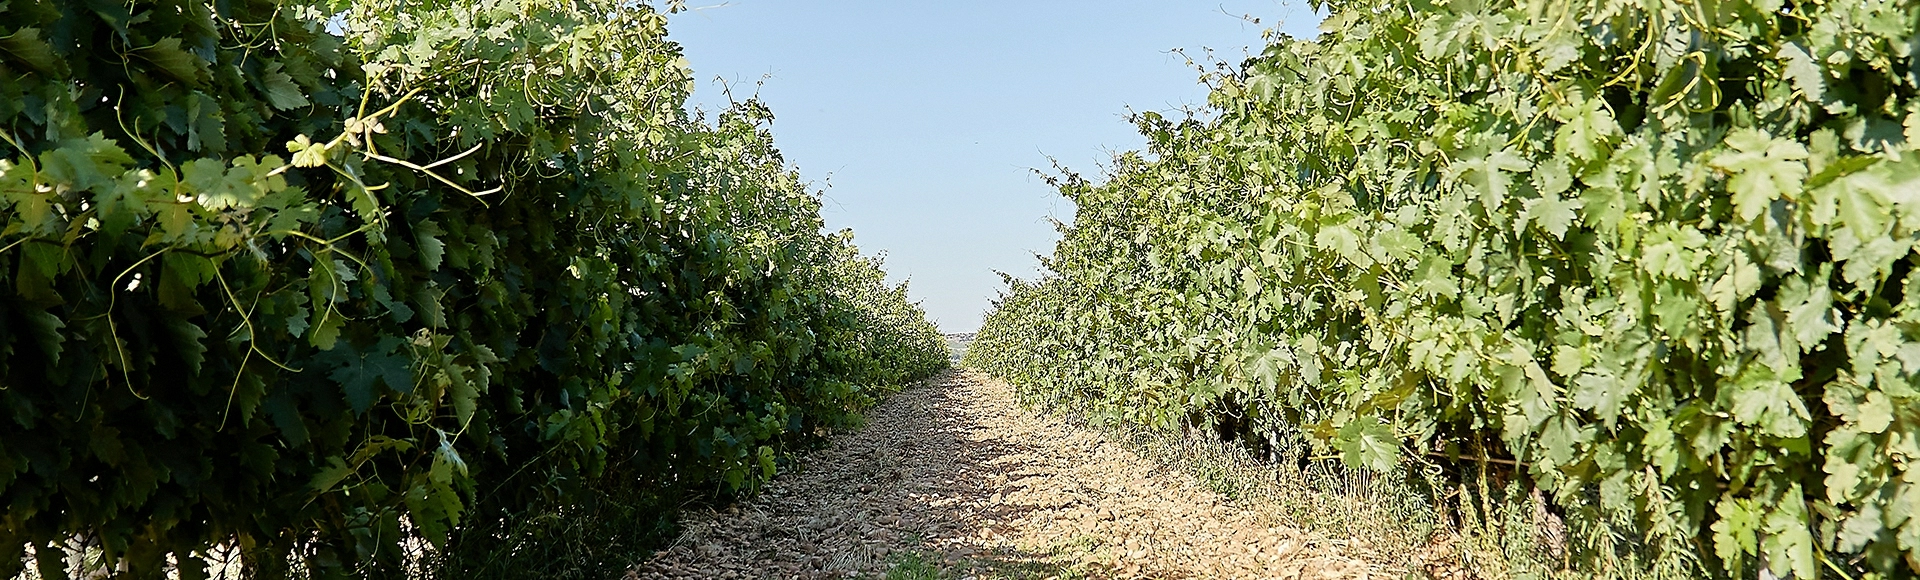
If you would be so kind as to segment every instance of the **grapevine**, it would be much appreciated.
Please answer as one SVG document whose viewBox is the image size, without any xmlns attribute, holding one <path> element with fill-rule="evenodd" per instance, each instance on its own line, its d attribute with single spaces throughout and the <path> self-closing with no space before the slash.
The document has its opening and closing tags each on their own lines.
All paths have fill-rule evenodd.
<svg viewBox="0 0 1920 580">
<path fill-rule="evenodd" d="M 691 76 L 658 11 L 638 2 L 299 2 L 184 0 L 140 3 L 0 2 L 0 9 L 0 365 L 0 578 L 33 561 L 44 577 L 69 577 L 60 548 L 78 540 L 133 577 L 206 577 L 217 554 L 239 553 L 249 575 L 351 577 L 399 575 L 424 561 L 417 549 L 514 541 L 484 531 L 522 506 L 577 503 L 604 485 L 623 485 L 665 505 L 689 495 L 745 493 L 772 475 L 780 461 L 895 386 L 932 374 L 947 364 L 938 332 L 846 234 L 821 234 L 820 200 L 772 148 L 769 110 L 749 100 L 708 121 L 685 109 Z"/>
<path fill-rule="evenodd" d="M 1920 221 L 1920 113 L 1913 45 L 1920 9 L 1908 2 L 1763 0 L 1709 3 L 1328 1 L 1318 39 L 1281 39 L 1218 78 L 1205 118 L 1138 117 L 1147 150 L 1122 156 L 1102 182 L 1065 175 L 1059 189 L 1079 208 L 1040 281 L 1016 282 L 990 315 L 966 361 L 1016 381 L 1033 398 L 1076 403 L 1103 417 L 1163 427 L 1244 418 L 1268 434 L 1296 429 L 1355 465 L 1384 470 L 1413 456 L 1454 456 L 1483 449 L 1522 470 L 1580 530 L 1589 567 L 1641 554 L 1660 575 L 1749 577 L 1762 565 L 1777 577 L 1920 573 L 1920 447 L 1920 390 L 1920 278 L 1912 254 Z"/>
</svg>

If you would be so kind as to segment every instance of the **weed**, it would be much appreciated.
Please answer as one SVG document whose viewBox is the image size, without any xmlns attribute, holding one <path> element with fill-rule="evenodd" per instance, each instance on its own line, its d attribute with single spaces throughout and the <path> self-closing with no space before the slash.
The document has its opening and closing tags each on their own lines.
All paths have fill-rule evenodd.
<svg viewBox="0 0 1920 580">
<path fill-rule="evenodd" d="M 894 554 L 891 558 L 891 567 L 886 576 L 886 580 L 942 580 L 946 579 L 940 566 L 936 564 L 923 554 L 917 551 L 902 551 Z"/>
</svg>

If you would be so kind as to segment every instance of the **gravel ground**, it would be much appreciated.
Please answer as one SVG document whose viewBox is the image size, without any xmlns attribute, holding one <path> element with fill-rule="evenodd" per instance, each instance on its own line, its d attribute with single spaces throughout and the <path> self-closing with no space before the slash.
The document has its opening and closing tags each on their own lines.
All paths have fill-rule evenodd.
<svg viewBox="0 0 1920 580">
<path fill-rule="evenodd" d="M 1276 524 L 1276 518 L 1230 503 L 1184 474 L 1141 457 L 1098 433 L 1019 408 L 1009 385 L 969 371 L 955 371 L 897 393 L 869 413 L 866 428 L 837 435 L 830 446 L 807 457 L 796 472 L 782 474 L 751 502 L 719 511 L 692 512 L 683 516 L 684 533 L 674 544 L 628 574 L 628 578 L 839 578 L 990 579 L 1009 578 L 1385 578 L 1382 569 L 1340 554 L 1367 554 L 1368 544 L 1356 538 L 1326 539 Z"/>
</svg>

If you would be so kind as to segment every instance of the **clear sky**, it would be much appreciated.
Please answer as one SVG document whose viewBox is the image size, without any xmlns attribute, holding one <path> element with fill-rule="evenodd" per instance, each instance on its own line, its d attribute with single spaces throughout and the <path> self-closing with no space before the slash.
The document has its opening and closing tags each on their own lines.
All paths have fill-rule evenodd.
<svg viewBox="0 0 1920 580">
<path fill-rule="evenodd" d="M 1302 0 L 969 0 L 688 0 L 689 11 L 671 16 L 669 36 L 681 44 L 700 84 L 693 104 L 711 112 L 723 107 L 722 80 L 739 99 L 757 93 L 776 115 L 772 134 L 787 160 L 826 194 L 824 215 L 830 230 L 851 227 L 864 252 L 884 252 L 892 281 L 911 280 L 910 291 L 945 332 L 973 332 L 1002 285 L 996 270 L 1031 279 L 1039 275 L 1035 254 L 1049 254 L 1058 235 L 1048 218 L 1071 221 L 1074 208 L 1031 172 L 1059 163 L 1088 177 L 1098 176 L 1111 154 L 1145 145 L 1126 117 L 1128 111 L 1175 111 L 1205 103 L 1206 89 L 1176 47 L 1203 64 L 1210 58 L 1235 63 L 1263 46 L 1262 31 L 1269 28 L 1298 37 L 1311 37 L 1319 19 Z"/>
</svg>

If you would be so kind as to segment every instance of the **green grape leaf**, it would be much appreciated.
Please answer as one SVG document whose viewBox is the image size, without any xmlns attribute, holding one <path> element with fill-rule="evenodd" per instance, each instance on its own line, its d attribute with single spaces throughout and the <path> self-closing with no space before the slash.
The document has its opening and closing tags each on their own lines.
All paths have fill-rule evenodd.
<svg viewBox="0 0 1920 580">
<path fill-rule="evenodd" d="M 438 224 L 430 220 L 423 220 L 415 224 L 414 230 L 422 265 L 429 271 L 439 270 L 445 253 L 445 243 L 438 237 L 446 233 Z"/>
<path fill-rule="evenodd" d="M 1413 234 L 1402 229 L 1395 229 L 1382 230 L 1374 236 L 1372 252 L 1377 255 L 1387 256 L 1394 260 L 1408 260 L 1420 254 L 1425 245 L 1423 241 Z"/>
<path fill-rule="evenodd" d="M 188 150 L 198 152 L 215 153 L 224 151 L 226 147 L 225 118 L 217 100 L 197 91 L 189 97 L 186 115 L 188 119 Z"/>
<path fill-rule="evenodd" d="M 1735 420 L 1745 424 L 1758 426 L 1763 433 L 1782 438 L 1798 438 L 1806 435 L 1806 423 L 1810 418 L 1808 412 L 1800 398 L 1793 391 L 1791 385 L 1777 378 L 1770 367 L 1757 363 L 1750 366 L 1732 386 L 1732 412 Z"/>
<path fill-rule="evenodd" d="M 1752 500 L 1745 498 L 1726 498 L 1716 502 L 1715 508 L 1718 519 L 1710 526 L 1714 533 L 1715 554 L 1723 561 L 1739 562 L 1743 555 L 1757 555 L 1759 551 L 1758 540 L 1762 516 Z"/>
<path fill-rule="evenodd" d="M 1832 334 L 1842 331 L 1844 322 L 1835 316 L 1831 291 L 1824 281 L 1831 275 L 1824 271 L 1808 277 L 1795 277 L 1787 279 L 1781 288 L 1777 303 L 1787 314 L 1787 321 L 1796 340 L 1803 352 L 1812 352 L 1823 348 L 1825 339 Z"/>
<path fill-rule="evenodd" d="M 1360 249 L 1360 238 L 1351 227 L 1343 224 L 1325 226 L 1316 234 L 1315 243 L 1321 248 L 1332 252 L 1361 268 L 1367 268 L 1373 264 L 1373 259 Z"/>
<path fill-rule="evenodd" d="M 1762 283 L 1762 273 L 1759 267 L 1751 261 L 1745 251 L 1735 251 L 1729 269 L 1709 287 L 1708 298 L 1721 313 L 1733 313 L 1738 304 L 1757 293 Z"/>
<path fill-rule="evenodd" d="M 117 179 L 133 161 L 132 157 L 113 141 L 96 132 L 83 139 L 74 139 L 61 142 L 59 147 L 41 154 L 39 158 L 42 171 L 46 178 L 54 182 L 69 185 L 72 189 L 108 192 L 117 186 Z"/>
<path fill-rule="evenodd" d="M 1611 427 L 1618 416 L 1624 403 L 1632 393 L 1632 389 L 1609 372 L 1601 371 L 1583 373 L 1574 379 L 1574 402 L 1580 408 L 1593 411 L 1601 418 L 1602 422 Z"/>
<path fill-rule="evenodd" d="M 1766 514 L 1764 529 L 1766 534 L 1762 543 L 1762 549 L 1768 557 L 1770 571 L 1777 577 L 1814 578 L 1818 576 L 1819 567 L 1815 555 L 1815 544 L 1804 501 L 1800 496 L 1799 486 L 1794 485 L 1786 498 Z"/>
<path fill-rule="evenodd" d="M 1837 207 L 1836 217 L 1839 223 L 1844 224 L 1864 240 L 1883 236 L 1893 221 L 1892 205 L 1887 200 L 1892 196 L 1891 187 L 1875 172 L 1850 176 L 1836 180 L 1818 193 L 1831 196 Z"/>
<path fill-rule="evenodd" d="M 1756 355 L 1760 362 L 1769 366 L 1778 375 L 1792 374 L 1802 350 L 1783 312 L 1762 303 L 1754 305 L 1747 317 L 1748 325 L 1745 331 L 1745 348 Z"/>
<path fill-rule="evenodd" d="M 1800 41 L 1782 43 L 1774 56 L 1780 63 L 1787 78 L 1791 79 L 1794 88 L 1810 102 L 1819 103 L 1824 102 L 1827 85 L 1823 67 Z"/>
<path fill-rule="evenodd" d="M 479 397 L 484 385 L 478 383 L 478 379 L 468 377 L 466 372 L 458 371 L 461 367 L 454 365 L 455 370 L 452 377 L 450 396 L 455 412 L 456 418 L 463 426 L 470 422 L 479 405 Z"/>
<path fill-rule="evenodd" d="M 462 508 L 462 503 L 455 492 L 449 487 L 427 479 L 418 482 L 406 491 L 403 497 L 412 520 L 420 527 L 420 533 L 435 547 L 446 546 L 453 526 L 457 525 Z"/>
<path fill-rule="evenodd" d="M 1415 273 L 1414 282 L 1420 292 L 1429 295 L 1443 297 L 1456 296 L 1461 290 L 1452 272 L 1453 263 L 1445 257 L 1430 254 L 1421 261 Z"/>
<path fill-rule="evenodd" d="M 1342 452 L 1342 458 L 1349 466 L 1366 468 L 1383 472 L 1391 469 L 1399 460 L 1399 439 L 1394 433 L 1391 426 L 1376 417 L 1360 417 L 1349 421 L 1339 429 L 1337 442 Z"/>
<path fill-rule="evenodd" d="M 1726 187 L 1733 198 L 1737 214 L 1743 222 L 1755 220 L 1776 199 L 1794 199 L 1801 191 L 1808 170 L 1804 161 L 1809 156 L 1805 146 L 1793 141 L 1779 140 L 1764 131 L 1753 129 L 1740 129 L 1730 133 L 1725 142 L 1731 150 L 1712 159 L 1711 166 L 1730 174 Z"/>
<path fill-rule="evenodd" d="M 1868 503 L 1860 507 L 1859 512 L 1846 519 L 1840 529 L 1837 540 L 1837 548 L 1843 553 L 1857 553 L 1874 541 L 1882 538 L 1887 527 L 1883 519 L 1883 514 L 1878 504 Z"/>
<path fill-rule="evenodd" d="M 62 61 L 54 52 L 52 46 L 42 39 L 38 28 L 29 27 L 16 30 L 13 34 L 0 38 L 0 55 L 4 55 L 38 73 L 50 75 L 60 73 Z"/>
<path fill-rule="evenodd" d="M 1573 418 L 1562 415 L 1547 419 L 1538 437 L 1538 445 L 1546 460 L 1553 465 L 1565 465 L 1571 463 L 1579 446 L 1591 437 Z"/>
<path fill-rule="evenodd" d="M 387 337 L 366 351 L 356 351 L 350 343 L 346 348 L 329 350 L 322 358 L 336 367 L 328 376 L 341 386 L 345 399 L 356 414 L 365 413 L 379 396 L 376 385 L 382 385 L 393 392 L 401 394 L 410 393 L 414 388 L 412 359 L 403 352 L 395 352 L 406 341 L 396 337 Z"/>
<path fill-rule="evenodd" d="M 67 326 L 60 316 L 43 309 L 26 308 L 23 313 L 30 333 L 40 351 L 41 356 L 45 357 L 48 365 L 59 365 L 68 335 L 60 331 Z"/>
<path fill-rule="evenodd" d="M 1863 475 L 1870 469 L 1876 468 L 1871 453 L 1859 453 L 1871 445 L 1870 438 L 1851 428 L 1844 427 L 1830 432 L 1827 436 L 1828 455 L 1821 470 L 1827 474 L 1823 481 L 1829 500 L 1836 504 L 1846 504 L 1858 497 L 1860 484 L 1864 481 Z"/>
<path fill-rule="evenodd" d="M 1485 207 L 1493 208 L 1501 206 L 1508 197 L 1511 184 L 1510 174 L 1527 171 L 1533 168 L 1532 163 L 1513 149 L 1503 149 L 1493 152 L 1482 158 L 1459 161 L 1455 164 L 1469 176 L 1469 182 L 1482 194 L 1481 201 Z"/>
<path fill-rule="evenodd" d="M 260 203 L 261 207 L 266 208 L 270 213 L 264 230 L 268 235 L 283 239 L 295 232 L 300 232 L 305 225 L 315 223 L 320 215 L 319 207 L 307 200 L 305 191 L 295 187 L 289 187 L 268 194 Z"/>
<path fill-rule="evenodd" d="M 132 50 L 132 54 L 152 64 L 155 68 L 169 77 L 192 87 L 206 86 L 211 80 L 211 72 L 207 62 L 203 59 L 182 48 L 182 39 L 169 36 L 149 46 Z"/>
<path fill-rule="evenodd" d="M 1902 123 L 1902 134 L 1908 144 L 1920 144 L 1920 102 L 1912 102 L 1907 107 L 1907 113 Z"/>
<path fill-rule="evenodd" d="M 1593 98 L 1568 107 L 1560 112 L 1566 121 L 1556 132 L 1554 143 L 1557 150 L 1579 160 L 1586 161 L 1597 159 L 1608 151 L 1612 141 L 1620 132 L 1620 127 L 1607 109 L 1604 99 Z"/>
<path fill-rule="evenodd" d="M 1533 49 L 1534 53 L 1539 60 L 1540 73 L 1550 75 L 1581 59 L 1584 45 L 1576 34 L 1553 34 L 1541 40 Z"/>
<path fill-rule="evenodd" d="M 313 494 L 322 494 L 329 491 L 354 473 L 354 468 L 347 465 L 342 457 L 338 456 L 326 457 L 326 465 L 316 472 L 310 480 L 307 487 Z"/>
<path fill-rule="evenodd" d="M 57 272 L 60 265 L 67 263 L 67 259 L 58 248 L 44 243 L 29 244 L 20 254 L 22 258 L 19 263 L 15 288 L 19 295 L 38 306 L 53 306 L 64 304 L 65 300 L 54 288 L 52 272 Z"/>
<path fill-rule="evenodd" d="M 196 375 L 200 374 L 205 361 L 208 348 L 203 341 L 209 335 L 198 326 L 184 319 L 174 318 L 169 320 L 167 326 L 172 335 L 173 342 L 177 347 L 176 351 L 181 361 L 185 363 L 190 371 Z"/>
<path fill-rule="evenodd" d="M 1859 405 L 1857 414 L 1854 418 L 1858 429 L 1864 433 L 1882 433 L 1892 424 L 1894 417 L 1894 404 L 1883 392 L 1875 391 L 1869 393 L 1865 401 Z"/>
<path fill-rule="evenodd" d="M 1833 160 L 1828 163 L 1806 181 L 1805 187 L 1809 190 L 1816 190 L 1843 178 L 1873 166 L 1883 159 L 1877 156 L 1857 155 L 1848 155 Z"/>
<path fill-rule="evenodd" d="M 299 406 L 292 396 L 284 390 L 279 390 L 264 399 L 261 407 L 288 444 L 297 447 L 306 446 L 310 439 L 310 434 L 306 422 L 301 415 Z"/>
<path fill-rule="evenodd" d="M 1584 205 L 1580 199 L 1562 199 L 1552 194 L 1547 194 L 1540 198 L 1525 200 L 1525 210 L 1521 219 L 1522 223 L 1530 221 L 1538 225 L 1557 239 L 1564 239 L 1568 228 L 1578 220 L 1578 210 Z"/>
<path fill-rule="evenodd" d="M 1645 431 L 1641 441 L 1643 455 L 1647 463 L 1657 468 L 1663 476 L 1671 476 L 1679 463 L 1680 451 L 1668 421 L 1663 418 L 1649 421 L 1642 421 L 1638 423 Z"/>
<path fill-rule="evenodd" d="M 283 63 L 275 62 L 267 66 L 265 74 L 260 78 L 262 90 L 269 103 L 275 108 L 284 111 L 309 106 L 310 104 L 303 91 L 292 79 L 289 75 L 281 71 Z"/>
</svg>

